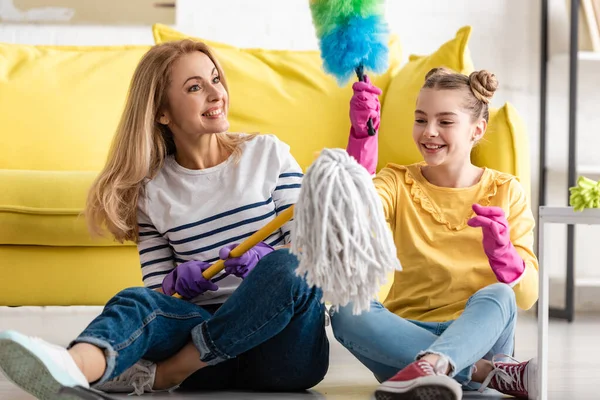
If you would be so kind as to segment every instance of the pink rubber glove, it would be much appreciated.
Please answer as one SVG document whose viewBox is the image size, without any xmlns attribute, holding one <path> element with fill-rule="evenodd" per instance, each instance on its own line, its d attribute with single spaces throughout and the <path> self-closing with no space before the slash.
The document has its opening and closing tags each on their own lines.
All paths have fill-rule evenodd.
<svg viewBox="0 0 600 400">
<path fill-rule="evenodd" d="M 378 96 L 383 92 L 371 83 L 367 75 L 365 75 L 365 81 L 361 82 L 354 82 L 353 87 L 354 93 L 350 101 L 350 116 L 351 126 L 347 150 L 348 154 L 356 159 L 371 175 L 375 174 L 378 160 L 378 137 L 377 133 L 380 125 L 380 104 Z M 367 122 L 371 117 L 376 134 L 369 137 L 368 132 Z"/>
<path fill-rule="evenodd" d="M 261 259 L 268 254 L 274 251 L 273 247 L 272 247 L 262 241 L 238 258 L 227 259 L 230 253 L 238 244 L 238 243 L 231 244 L 224 247 L 219 251 L 219 257 L 225 260 L 224 264 L 225 266 L 225 272 L 243 279 L 253 270 Z"/>
<path fill-rule="evenodd" d="M 499 282 L 505 283 L 511 285 L 516 284 L 521 277 L 525 269 L 525 265 L 523 259 L 519 256 L 510 239 L 509 226 L 502 208 L 493 206 L 485 207 L 475 203 L 472 207 L 477 215 L 468 221 L 468 225 L 472 227 L 481 227 L 483 235 L 483 245 L 484 251 L 488 258 L 490 265 L 496 276 Z"/>
</svg>

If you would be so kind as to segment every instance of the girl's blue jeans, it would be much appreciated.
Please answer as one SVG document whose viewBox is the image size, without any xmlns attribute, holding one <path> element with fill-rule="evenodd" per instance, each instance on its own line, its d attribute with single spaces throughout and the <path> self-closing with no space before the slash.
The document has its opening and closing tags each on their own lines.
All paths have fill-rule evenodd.
<svg viewBox="0 0 600 400">
<path fill-rule="evenodd" d="M 334 336 L 344 346 L 375 375 L 380 382 L 387 380 L 421 356 L 428 353 L 446 356 L 453 371 L 450 375 L 463 385 L 475 389 L 478 384 L 471 384 L 471 380 L 474 364 L 482 358 L 489 359 L 496 354 L 512 355 L 513 351 L 517 311 L 515 295 L 511 287 L 505 284 L 496 283 L 477 291 L 468 301 L 464 311 L 456 320 L 445 322 L 422 322 L 404 319 L 384 308 L 381 303 L 373 301 L 370 311 L 357 316 L 352 314 L 352 306 L 341 307 L 338 312 L 331 312 L 331 320 Z"/>
<path fill-rule="evenodd" d="M 103 376 L 97 383 L 102 383 L 119 375 L 139 360 L 162 361 L 174 355 L 191 339 L 200 352 L 200 358 L 209 365 L 197 371 L 182 384 L 181 388 L 214 390 L 225 389 L 292 391 L 310 389 L 320 382 L 328 371 L 329 345 L 325 330 L 324 306 L 321 302 L 321 291 L 308 287 L 302 278 L 296 276 L 297 259 L 284 248 L 265 256 L 225 303 L 218 307 L 203 307 L 141 287 L 125 289 L 112 298 L 102 311 L 71 345 L 82 342 L 95 345 L 104 350 L 108 366 Z"/>
</svg>

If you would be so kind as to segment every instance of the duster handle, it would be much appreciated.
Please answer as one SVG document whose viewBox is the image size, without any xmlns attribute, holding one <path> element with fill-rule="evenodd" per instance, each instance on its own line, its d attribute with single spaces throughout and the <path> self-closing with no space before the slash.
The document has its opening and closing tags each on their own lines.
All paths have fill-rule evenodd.
<svg viewBox="0 0 600 400">
<path fill-rule="evenodd" d="M 360 64 L 356 69 L 355 71 L 359 80 L 359 81 L 363 82 L 365 79 L 364 72 L 364 68 L 362 64 Z M 371 118 L 369 118 L 367 122 L 369 136 L 374 136 L 376 132 L 373 126 L 373 123 Z"/>
</svg>

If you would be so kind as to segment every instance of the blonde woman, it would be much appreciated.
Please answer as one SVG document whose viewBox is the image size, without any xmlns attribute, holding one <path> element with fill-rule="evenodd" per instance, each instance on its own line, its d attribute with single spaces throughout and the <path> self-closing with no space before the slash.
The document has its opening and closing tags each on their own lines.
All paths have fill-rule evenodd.
<svg viewBox="0 0 600 400">
<path fill-rule="evenodd" d="M 227 257 L 231 249 L 296 201 L 303 173 L 286 145 L 271 135 L 228 134 L 228 88 L 222 69 L 209 48 L 202 43 L 186 40 L 154 46 L 141 60 L 133 76 L 125 109 L 106 165 L 90 190 L 86 214 L 94 232 L 106 226 L 117 240 L 137 242 L 145 287 L 128 288 L 111 299 L 102 312 L 66 349 L 13 331 L 0 333 L 0 369 L 21 388 L 41 399 L 57 399 L 60 392 L 73 387 L 103 389 L 109 391 L 134 390 L 139 393 L 173 388 L 183 382 L 182 388 L 296 391 L 307 389 L 321 381 L 328 368 L 329 345 L 325 332 L 325 316 L 320 292 L 310 288 L 293 272 L 298 262 L 286 249 L 275 249 L 289 242 L 289 223 L 238 259 L 228 260 L 224 271 L 208 282 L 201 273 L 217 259 Z M 177 291 L 185 300 L 171 297 Z"/>
</svg>

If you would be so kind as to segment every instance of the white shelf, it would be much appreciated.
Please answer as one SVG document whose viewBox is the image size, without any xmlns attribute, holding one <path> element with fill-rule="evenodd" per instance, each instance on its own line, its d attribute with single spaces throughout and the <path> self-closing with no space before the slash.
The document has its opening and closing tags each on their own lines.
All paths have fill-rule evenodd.
<svg viewBox="0 0 600 400">
<path fill-rule="evenodd" d="M 578 278 L 580 279 L 575 279 L 575 286 L 578 287 L 600 287 L 600 278 Z"/>
<path fill-rule="evenodd" d="M 579 165 L 581 166 L 577 166 L 576 170 L 578 175 L 582 175 L 586 176 L 588 175 L 592 176 L 596 176 L 600 175 L 600 166 L 588 165 Z"/>
<path fill-rule="evenodd" d="M 580 51 L 578 54 L 578 59 L 581 61 L 600 61 L 600 52 Z"/>
<path fill-rule="evenodd" d="M 576 168 L 576 176 L 599 177 L 600 175 L 600 165 L 596 166 L 597 165 L 577 165 Z M 564 165 L 560 167 L 552 166 L 548 166 L 546 169 L 549 174 L 555 174 L 553 175 L 559 174 L 566 175 L 568 172 L 568 166 Z"/>
<path fill-rule="evenodd" d="M 582 51 L 578 51 L 578 59 L 580 62 L 580 64 L 591 62 L 600 62 L 600 52 Z M 569 58 L 569 53 L 557 53 L 550 56 L 550 61 L 564 63 L 568 62 Z"/>
<path fill-rule="evenodd" d="M 538 215 L 540 224 L 547 223 L 572 224 L 593 225 L 600 225 L 600 209 L 585 209 L 582 211 L 576 211 L 571 207 L 562 207 L 540 206 Z"/>
</svg>

